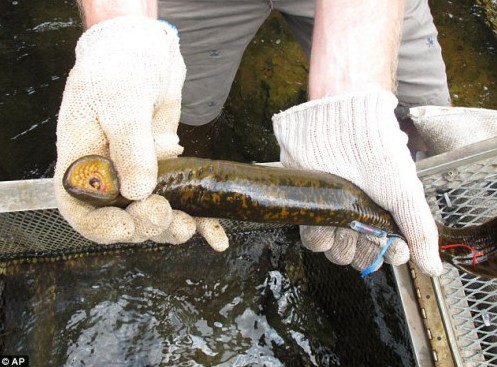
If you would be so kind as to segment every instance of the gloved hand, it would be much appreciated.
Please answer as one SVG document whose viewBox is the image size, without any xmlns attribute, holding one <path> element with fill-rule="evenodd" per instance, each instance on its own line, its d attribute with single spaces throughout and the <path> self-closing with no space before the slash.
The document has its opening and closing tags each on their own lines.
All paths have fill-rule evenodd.
<svg viewBox="0 0 497 367">
<path fill-rule="evenodd" d="M 157 182 L 158 159 L 177 157 L 182 151 L 177 134 L 180 112 L 181 96 L 186 70 L 179 48 L 179 42 L 176 29 L 170 25 L 145 17 L 132 17 L 126 16 L 104 21 L 92 27 L 81 36 L 76 48 L 76 62 L 68 77 L 59 114 L 57 130 L 57 148 L 58 156 L 54 178 L 55 192 L 60 212 L 73 228 L 87 238 L 101 244 L 121 242 L 141 242 L 148 239 L 154 239 L 160 242 L 181 243 L 186 241 L 199 229 L 206 233 L 208 242 L 217 250 L 224 250 L 228 245 L 227 237 L 219 224 L 211 219 L 195 219 L 172 210 L 166 199 L 151 194 Z M 121 194 L 134 201 L 125 210 L 113 207 L 97 209 L 68 195 L 62 187 L 62 178 L 66 169 L 76 159 L 87 154 L 97 154 L 109 157 L 114 161 L 121 185 Z"/>
<path fill-rule="evenodd" d="M 385 259 L 394 265 L 405 263 L 411 258 L 418 266 L 422 272 L 433 276 L 441 274 L 443 268 L 438 252 L 438 235 L 435 223 L 425 198 L 421 182 L 417 179 L 415 167 L 406 145 L 407 137 L 400 129 L 394 113 L 398 101 L 391 92 L 382 91 L 361 94 L 336 96 L 308 102 L 285 111 L 273 117 L 274 130 L 281 149 L 281 161 L 284 166 L 322 171 L 338 175 L 354 183 L 364 191 L 379 205 L 391 212 L 401 231 L 406 237 L 408 244 L 401 240 L 396 240 L 386 253 Z M 304 245 L 314 251 L 324 251 L 327 258 L 336 264 L 350 264 L 360 271 L 373 263 L 386 240 L 360 234 L 349 229 L 301 226 L 301 238 Z"/>
</svg>

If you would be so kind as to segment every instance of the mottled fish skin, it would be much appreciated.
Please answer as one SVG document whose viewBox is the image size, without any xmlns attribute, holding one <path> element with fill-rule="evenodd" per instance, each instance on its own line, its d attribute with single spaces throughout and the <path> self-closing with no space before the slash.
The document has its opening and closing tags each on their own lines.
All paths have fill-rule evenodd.
<svg viewBox="0 0 497 367">
<path fill-rule="evenodd" d="M 234 219 L 257 222 L 268 222 L 294 224 L 349 227 L 352 220 L 365 222 L 383 229 L 390 234 L 399 233 L 398 228 L 390 213 L 381 208 L 359 189 L 348 181 L 333 175 L 320 172 L 271 167 L 263 167 L 250 164 L 194 158 L 177 158 L 159 162 L 159 179 L 155 193 L 164 196 L 169 200 L 172 207 L 180 208 L 191 215 Z"/>
<path fill-rule="evenodd" d="M 160 160 L 159 167 L 158 183 L 154 192 L 166 198 L 174 209 L 181 210 L 193 216 L 222 218 L 245 221 L 305 225 L 349 227 L 353 220 L 374 226 L 383 230 L 389 235 L 403 236 L 391 214 L 372 201 L 362 190 L 352 183 L 340 177 L 322 172 L 263 166 L 226 161 L 181 157 L 172 159 Z M 454 228 L 438 223 L 440 254 L 443 259 L 472 274 L 493 278 L 497 278 L 497 217 L 490 221 L 481 225 L 458 228 Z M 107 202 L 103 200 L 101 205 L 110 205 L 116 202 L 116 197 L 111 197 Z M 461 244 L 468 245 L 445 249 L 441 247 L 451 244 Z M 466 247 L 471 246 L 475 253 Z"/>
<path fill-rule="evenodd" d="M 442 259 L 469 273 L 487 278 L 497 278 L 497 217 L 483 224 L 458 228 L 450 227 L 437 223 L 439 235 L 439 240 L 440 254 Z M 441 247 L 451 244 L 463 244 L 469 246 L 475 251 L 479 253 L 478 255 L 464 247 L 458 247 L 447 249 Z"/>
</svg>

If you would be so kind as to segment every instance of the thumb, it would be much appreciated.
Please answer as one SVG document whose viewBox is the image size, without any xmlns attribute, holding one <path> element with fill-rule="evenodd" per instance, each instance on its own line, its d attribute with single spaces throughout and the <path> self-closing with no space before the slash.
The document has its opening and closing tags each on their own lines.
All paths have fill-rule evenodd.
<svg viewBox="0 0 497 367">
<path fill-rule="evenodd" d="M 426 223 L 423 228 L 425 228 L 422 233 L 411 235 L 406 235 L 411 251 L 411 259 L 423 273 L 432 276 L 440 276 L 443 271 L 443 265 L 440 258 L 438 244 L 438 236 L 436 226 L 434 223 Z"/>
<path fill-rule="evenodd" d="M 151 124 L 152 112 L 152 108 L 148 111 L 143 111 L 144 106 L 137 106 L 134 111 L 129 111 L 129 107 L 118 116 L 112 116 L 112 119 L 107 119 L 101 122 L 108 138 L 109 144 L 110 157 L 114 161 L 120 182 L 122 195 L 131 200 L 140 200 L 145 198 L 151 194 L 157 183 L 158 166 L 153 137 Z"/>
<path fill-rule="evenodd" d="M 154 138 L 156 153 L 158 159 L 164 159 L 176 157 L 183 152 L 183 147 L 179 145 L 179 138 L 177 133 L 181 103 L 179 99 L 175 100 L 164 101 L 159 105 L 156 108 L 152 122 L 152 129 Z"/>
<path fill-rule="evenodd" d="M 423 196 L 416 200 L 412 200 L 405 211 L 399 210 L 393 215 L 395 220 L 398 224 L 401 231 L 407 240 L 411 254 L 411 259 L 419 268 L 424 273 L 430 276 L 439 276 L 443 271 L 443 266 L 440 258 L 438 246 L 438 231 L 428 205 Z M 409 198 L 404 201 L 409 203 Z"/>
</svg>

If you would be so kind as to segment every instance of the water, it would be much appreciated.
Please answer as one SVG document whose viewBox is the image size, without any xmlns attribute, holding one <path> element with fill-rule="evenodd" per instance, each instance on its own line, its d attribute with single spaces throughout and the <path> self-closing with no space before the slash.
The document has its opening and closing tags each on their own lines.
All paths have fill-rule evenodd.
<svg viewBox="0 0 497 367">
<path fill-rule="evenodd" d="M 153 251 L 139 251 L 81 257 L 65 261 L 26 264 L 10 268 L 4 284 L 2 318 L 3 328 L 0 338 L 4 353 L 28 354 L 33 366 L 158 366 L 368 366 L 377 363 L 387 366 L 413 366 L 413 361 L 405 324 L 389 271 L 382 270 L 364 282 L 353 270 L 338 271 L 321 256 L 303 250 L 298 239 L 298 232 L 290 228 L 268 232 L 258 232 L 233 238 L 231 249 L 221 255 L 208 249 L 205 244 L 195 243 Z"/>
<path fill-rule="evenodd" d="M 74 1 L 60 1 L 40 2 L 24 0 L 2 1 L 0 7 L 0 181 L 28 178 L 35 178 L 50 174 L 50 168 L 55 158 L 55 130 L 57 114 L 67 74 L 74 62 L 74 45 L 81 31 Z"/>
</svg>

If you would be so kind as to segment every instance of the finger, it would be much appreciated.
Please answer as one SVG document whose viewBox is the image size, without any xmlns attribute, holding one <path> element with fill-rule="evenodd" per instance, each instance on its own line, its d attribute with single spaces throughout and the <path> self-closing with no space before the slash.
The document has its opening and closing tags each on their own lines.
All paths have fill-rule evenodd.
<svg viewBox="0 0 497 367">
<path fill-rule="evenodd" d="M 180 108 L 181 104 L 179 100 L 170 100 L 162 103 L 156 109 L 152 122 L 152 127 L 155 144 L 155 148 L 158 159 L 164 159 L 177 157 L 179 155 L 183 152 L 183 147 L 179 145 L 179 139 L 177 132 L 180 114 Z"/>
<path fill-rule="evenodd" d="M 397 266 L 407 263 L 410 258 L 410 253 L 409 248 L 406 242 L 400 238 L 395 238 L 393 242 L 388 249 L 385 254 L 385 262 L 386 262 L 392 265 Z"/>
<path fill-rule="evenodd" d="M 195 219 L 183 212 L 177 210 L 173 210 L 173 217 L 171 222 L 169 226 L 165 231 L 158 235 L 151 238 L 154 241 L 158 243 L 165 243 L 175 245 L 181 244 L 186 242 L 194 235 L 196 230 L 196 226 Z"/>
<path fill-rule="evenodd" d="M 167 53 L 165 53 L 164 58 L 170 58 L 169 63 L 175 65 L 176 69 L 174 73 L 169 72 L 160 75 L 166 79 L 159 83 L 166 88 L 164 98 L 156 105 L 152 123 L 153 134 L 155 139 L 155 146 L 158 159 L 163 159 L 175 157 L 181 154 L 183 149 L 179 144 L 177 133 L 181 110 L 181 95 L 186 73 L 186 68 L 177 42 L 170 42 Z"/>
<path fill-rule="evenodd" d="M 417 265 L 421 272 L 430 276 L 440 276 L 443 272 L 443 265 L 440 258 L 438 246 L 438 239 L 430 239 L 425 237 L 418 240 L 410 240 L 414 244 L 410 246 L 411 256 L 411 260 Z M 435 236 L 426 236 L 429 237 L 437 237 Z"/>
<path fill-rule="evenodd" d="M 62 179 L 58 179 L 59 183 L 54 185 L 54 189 L 59 211 L 61 214 L 76 231 L 86 238 L 100 244 L 108 244 L 120 242 L 128 242 L 132 237 L 135 231 L 135 225 L 132 217 L 124 210 L 116 207 L 96 208 L 74 198 L 67 193 L 62 186 Z"/>
<path fill-rule="evenodd" d="M 314 252 L 323 252 L 329 250 L 334 244 L 334 238 L 336 227 L 328 227 L 306 226 L 302 225 L 304 226 L 300 226 L 300 235 L 303 245 L 308 249 Z"/>
<path fill-rule="evenodd" d="M 337 228 L 334 238 L 334 243 L 332 247 L 327 251 L 325 253 L 326 258 L 332 262 L 338 265 L 349 265 L 353 261 L 356 251 L 356 244 L 359 237 L 359 233 L 355 231 L 349 229 L 341 228 Z"/>
<path fill-rule="evenodd" d="M 364 235 L 360 235 L 357 242 L 356 247 L 356 253 L 353 260 L 352 259 L 351 266 L 355 269 L 361 271 L 372 265 L 377 259 L 380 252 L 381 247 L 386 246 L 386 238 L 381 238 L 370 236 Z M 378 263 L 378 269 L 384 263 L 382 258 Z"/>
<path fill-rule="evenodd" d="M 73 70 L 69 76 L 72 82 L 67 82 L 62 101 L 57 124 L 57 158 L 56 173 L 59 177 L 63 176 L 64 172 L 73 161 L 83 156 L 91 154 L 96 154 L 108 156 L 108 142 L 105 134 L 92 108 L 78 92 L 78 87 L 83 88 L 74 76 L 78 74 Z"/>
<path fill-rule="evenodd" d="M 129 242 L 139 243 L 147 240 L 162 233 L 170 226 L 173 215 L 171 207 L 168 201 L 164 198 L 158 195 L 150 195 L 149 197 L 143 200 L 132 202 L 126 209 L 133 219 L 135 226 L 135 232 L 133 237 Z"/>
<path fill-rule="evenodd" d="M 380 191 L 377 199 L 371 197 L 387 210 L 391 212 L 401 232 L 407 241 L 411 254 L 411 258 L 423 273 L 432 276 L 440 275 L 444 269 L 439 255 L 438 244 L 438 235 L 436 225 L 425 197 L 423 185 L 417 177 L 414 163 L 410 159 L 408 150 L 398 148 L 398 154 L 390 158 L 397 161 L 382 175 L 376 178 L 385 181 L 382 186 L 381 182 L 376 183 L 376 187 L 389 187 L 393 189 Z M 400 181 L 395 180 L 399 172 L 389 170 L 398 169 L 402 166 L 404 171 Z"/>
<path fill-rule="evenodd" d="M 412 194 L 412 197 L 406 197 L 404 201 L 408 206 L 400 208 L 395 213 L 394 218 L 406 239 L 409 246 L 412 261 L 418 266 L 421 272 L 431 276 L 439 276 L 443 271 L 443 266 L 440 258 L 438 246 L 438 232 L 428 205 L 425 199 L 421 184 L 419 182 L 418 195 Z"/>
<path fill-rule="evenodd" d="M 216 251 L 221 252 L 226 250 L 229 246 L 229 241 L 227 236 L 223 228 L 217 219 L 213 218 L 202 218 L 195 218 L 197 230 L 205 239 L 212 248 Z"/>
<path fill-rule="evenodd" d="M 128 96 L 120 101 L 120 109 L 110 107 L 104 108 L 99 116 L 101 124 L 107 136 L 109 142 L 110 156 L 114 163 L 120 180 L 121 192 L 125 197 L 131 200 L 139 200 L 149 197 L 156 185 L 158 168 L 153 135 L 151 126 L 153 107 L 137 96 Z"/>
<path fill-rule="evenodd" d="M 109 244 L 121 242 L 128 242 L 132 237 L 135 231 L 134 222 L 130 215 L 120 208 L 108 207 L 96 209 L 91 206 L 82 203 L 68 195 L 69 197 L 62 199 L 63 203 L 58 207 L 63 216 L 76 231 L 86 238 L 99 244 Z"/>
</svg>

